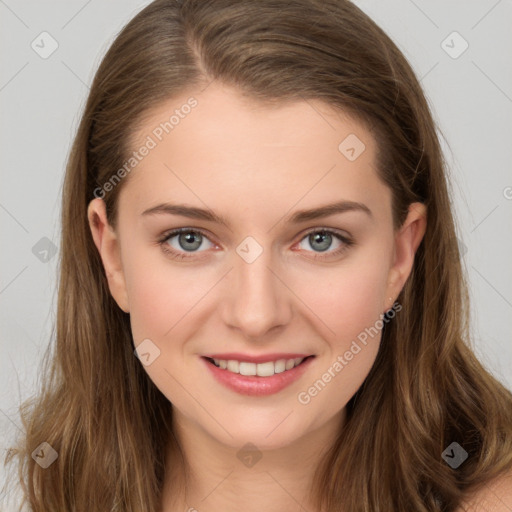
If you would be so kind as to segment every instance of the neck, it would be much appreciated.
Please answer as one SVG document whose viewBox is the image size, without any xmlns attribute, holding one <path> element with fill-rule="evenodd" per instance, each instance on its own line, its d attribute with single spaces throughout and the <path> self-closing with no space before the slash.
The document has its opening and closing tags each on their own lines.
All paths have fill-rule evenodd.
<svg viewBox="0 0 512 512">
<path fill-rule="evenodd" d="M 271 450 L 260 450 L 249 442 L 241 448 L 229 446 L 220 442 L 195 423 L 191 422 L 173 407 L 173 426 L 175 437 L 181 449 L 182 457 L 175 443 L 169 443 L 166 464 L 167 469 L 163 493 L 162 512 L 212 512 L 220 510 L 264 510 L 270 512 L 305 509 L 311 512 L 318 511 L 317 504 L 311 502 L 310 493 L 315 472 L 322 459 L 339 434 L 345 420 L 345 409 L 336 415 L 319 429 L 310 432 L 290 444 Z"/>
</svg>

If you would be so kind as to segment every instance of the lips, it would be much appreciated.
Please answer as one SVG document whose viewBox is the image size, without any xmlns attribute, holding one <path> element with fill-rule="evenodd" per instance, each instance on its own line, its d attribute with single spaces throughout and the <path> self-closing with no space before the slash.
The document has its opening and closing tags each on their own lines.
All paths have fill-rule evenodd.
<svg viewBox="0 0 512 512">
<path fill-rule="evenodd" d="M 253 396 L 264 396 L 277 393 L 290 385 L 301 377 L 307 370 L 316 357 L 302 354 L 277 354 L 249 357 L 245 354 L 229 354 L 211 354 L 229 359 L 210 358 L 205 356 L 201 357 L 208 370 L 219 383 L 239 394 Z M 282 362 L 286 357 L 288 361 L 292 361 L 294 365 L 282 370 Z M 272 366 L 277 370 L 277 365 L 281 365 L 281 371 L 272 373 L 268 367 Z M 223 368 L 214 361 L 228 363 L 231 367 Z M 236 364 L 243 370 L 237 374 Z M 254 367 L 258 368 L 256 376 L 254 372 Z M 255 360 L 264 361 L 256 364 Z M 263 373 L 258 371 L 263 367 Z M 291 356 L 298 356 L 297 360 Z"/>
</svg>

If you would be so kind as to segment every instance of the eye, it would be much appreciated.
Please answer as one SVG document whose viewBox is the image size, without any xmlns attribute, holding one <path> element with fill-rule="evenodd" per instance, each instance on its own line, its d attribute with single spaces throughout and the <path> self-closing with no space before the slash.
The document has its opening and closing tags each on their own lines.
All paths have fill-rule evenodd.
<svg viewBox="0 0 512 512">
<path fill-rule="evenodd" d="M 164 234 L 158 242 L 164 251 L 170 255 L 173 259 L 182 260 L 195 257 L 193 253 L 204 252 L 198 250 L 206 240 L 210 245 L 207 249 L 215 246 L 203 231 L 195 228 L 180 228 Z M 310 231 L 301 239 L 300 244 L 308 243 L 315 253 L 314 259 L 324 259 L 338 256 L 350 248 L 355 242 L 345 235 L 343 235 L 331 229 L 323 228 L 317 228 Z M 338 241 L 338 247 L 333 251 L 328 251 L 332 244 L 334 239 Z"/>
<path fill-rule="evenodd" d="M 326 257 L 334 257 L 339 255 L 346 251 L 350 246 L 354 245 L 354 241 L 349 238 L 348 237 L 330 229 L 318 229 L 318 228 L 307 233 L 305 237 L 301 240 L 301 244 L 305 242 L 314 249 L 314 252 L 326 253 L 327 256 L 320 255 L 315 257 L 315 259 L 323 259 Z M 334 239 L 338 240 L 338 248 L 333 251 L 328 252 L 328 250 L 332 245 Z"/>
<path fill-rule="evenodd" d="M 165 252 L 169 253 L 174 259 L 186 259 L 193 256 L 189 256 L 185 253 L 205 252 L 203 251 L 197 251 L 206 239 L 213 247 L 214 245 L 201 230 L 189 228 L 180 228 L 165 234 L 163 238 L 159 242 Z"/>
</svg>

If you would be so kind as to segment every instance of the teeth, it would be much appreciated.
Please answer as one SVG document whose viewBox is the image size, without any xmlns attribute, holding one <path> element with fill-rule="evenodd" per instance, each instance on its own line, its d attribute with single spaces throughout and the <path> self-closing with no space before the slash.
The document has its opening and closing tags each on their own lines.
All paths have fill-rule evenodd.
<svg viewBox="0 0 512 512">
<path fill-rule="evenodd" d="M 239 365 L 239 374 L 249 376 L 253 375 L 253 376 L 257 374 L 257 366 L 255 363 L 245 362 L 240 362 Z"/>
<path fill-rule="evenodd" d="M 274 363 L 274 372 L 277 373 L 281 373 L 285 371 L 286 367 L 286 361 L 282 359 L 283 360 L 279 360 Z"/>
<path fill-rule="evenodd" d="M 289 370 L 300 364 L 305 358 L 296 358 L 287 360 L 283 359 L 272 362 L 273 361 L 262 363 L 240 362 L 236 360 L 229 360 L 213 359 L 214 363 L 216 366 L 231 372 L 247 376 L 255 376 L 266 377 Z"/>
<path fill-rule="evenodd" d="M 227 370 L 230 371 L 234 373 L 239 373 L 239 362 L 235 360 L 231 360 L 227 361 Z"/>
</svg>

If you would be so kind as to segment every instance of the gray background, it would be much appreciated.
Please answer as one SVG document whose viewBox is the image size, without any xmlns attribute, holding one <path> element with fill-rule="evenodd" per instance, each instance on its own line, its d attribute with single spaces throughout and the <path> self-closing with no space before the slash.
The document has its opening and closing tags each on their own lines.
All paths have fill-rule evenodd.
<svg viewBox="0 0 512 512">
<path fill-rule="evenodd" d="M 61 186 L 67 155 L 92 78 L 102 56 L 118 32 L 133 15 L 150 2 L 133 0 L 101 2 L 97 0 L 38 1 L 0 0 L 1 69 L 0 73 L 1 161 L 0 217 L 1 234 L 0 273 L 1 334 L 0 343 L 0 445 L 3 457 L 9 443 L 21 426 L 17 410 L 19 404 L 39 387 L 38 367 L 50 336 L 55 314 L 57 255 L 51 250 L 59 243 Z M 439 0 L 356 0 L 357 4 L 389 34 L 409 60 L 420 79 L 442 133 L 441 141 L 448 161 L 453 200 L 459 227 L 459 238 L 469 279 L 472 302 L 472 328 L 476 352 L 482 362 L 499 380 L 512 390 L 512 266 L 512 173 L 509 165 L 512 160 L 512 0 L 443 1 Z M 59 46 L 50 56 L 40 54 L 51 49 L 51 37 Z M 0 486 L 6 476 L 0 467 Z M 5 504 L 3 510 L 14 510 L 13 506 Z M 46 31 L 52 36 L 39 36 Z"/>
</svg>

